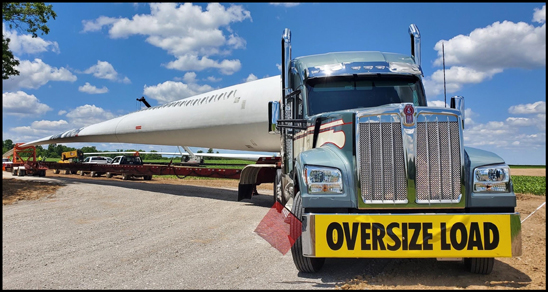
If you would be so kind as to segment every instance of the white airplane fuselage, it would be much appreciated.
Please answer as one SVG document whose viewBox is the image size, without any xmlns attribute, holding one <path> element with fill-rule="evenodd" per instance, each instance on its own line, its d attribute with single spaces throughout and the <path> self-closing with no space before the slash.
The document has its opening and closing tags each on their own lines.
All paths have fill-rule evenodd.
<svg viewBox="0 0 548 292">
<path fill-rule="evenodd" d="M 133 143 L 155 145 L 182 145 L 186 146 L 236 150 L 276 152 L 280 151 L 280 136 L 268 133 L 268 101 L 279 101 L 281 94 L 281 85 L 280 76 L 274 76 L 228 87 L 161 105 L 148 108 L 109 120 L 28 143 L 26 145 L 50 144 L 54 143 L 81 142 Z"/>
</svg>

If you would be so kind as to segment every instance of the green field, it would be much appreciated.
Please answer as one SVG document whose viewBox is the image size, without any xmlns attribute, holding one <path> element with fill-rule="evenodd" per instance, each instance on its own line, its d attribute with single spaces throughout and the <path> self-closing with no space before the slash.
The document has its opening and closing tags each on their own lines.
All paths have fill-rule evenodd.
<svg viewBox="0 0 548 292">
<path fill-rule="evenodd" d="M 509 165 L 510 168 L 519 168 L 523 169 L 532 168 L 546 168 L 546 166 L 544 165 Z"/>
<path fill-rule="evenodd" d="M 514 185 L 514 192 L 516 193 L 531 194 L 545 196 L 546 194 L 546 176 L 512 176 L 512 180 Z"/>
</svg>

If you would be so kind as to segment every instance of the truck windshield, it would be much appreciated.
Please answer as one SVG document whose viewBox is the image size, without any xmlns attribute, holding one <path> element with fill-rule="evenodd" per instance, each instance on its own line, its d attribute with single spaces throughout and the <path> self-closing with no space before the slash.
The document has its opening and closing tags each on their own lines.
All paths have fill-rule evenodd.
<svg viewBox="0 0 548 292">
<path fill-rule="evenodd" d="M 389 76 L 385 75 L 365 76 L 341 76 L 311 79 L 307 82 L 308 100 L 308 115 L 311 116 L 319 113 L 351 109 L 367 107 L 373 107 L 393 103 L 412 103 L 416 106 L 426 106 L 426 100 L 420 80 L 414 76 Z"/>
</svg>

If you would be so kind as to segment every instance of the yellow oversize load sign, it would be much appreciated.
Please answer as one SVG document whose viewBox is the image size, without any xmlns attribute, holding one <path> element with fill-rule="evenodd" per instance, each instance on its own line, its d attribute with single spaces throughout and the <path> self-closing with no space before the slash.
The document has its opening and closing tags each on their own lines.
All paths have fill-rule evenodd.
<svg viewBox="0 0 548 292">
<path fill-rule="evenodd" d="M 315 248 L 317 257 L 344 257 L 371 258 L 418 257 L 422 258 L 433 257 L 512 257 L 510 219 L 510 215 L 315 215 Z"/>
</svg>

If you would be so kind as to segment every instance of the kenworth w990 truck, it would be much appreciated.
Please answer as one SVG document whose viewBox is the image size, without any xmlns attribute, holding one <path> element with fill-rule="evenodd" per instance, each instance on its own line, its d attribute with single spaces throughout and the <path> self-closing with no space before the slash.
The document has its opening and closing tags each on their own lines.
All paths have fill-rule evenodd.
<svg viewBox="0 0 548 292">
<path fill-rule="evenodd" d="M 515 211 L 516 201 L 508 165 L 497 154 L 463 146 L 464 112 L 464 98 L 459 96 L 451 97 L 450 108 L 428 107 L 422 80 L 420 56 L 420 32 L 413 23 L 409 28 L 411 43 L 411 55 L 377 52 L 341 52 L 291 58 L 291 33 L 287 28 L 282 35 L 282 94 L 280 102 L 270 102 L 269 132 L 281 135 L 281 167 L 275 176 L 275 199 L 291 208 L 292 212 L 302 223 L 302 229 L 291 231 L 302 233 L 291 249 L 295 266 L 301 272 L 316 272 L 322 268 L 325 258 L 436 258 L 440 260 L 461 260 L 472 273 L 489 274 L 492 270 L 495 257 L 510 257 L 521 255 L 520 215 Z M 300 228 L 295 223 L 291 228 Z"/>
</svg>

